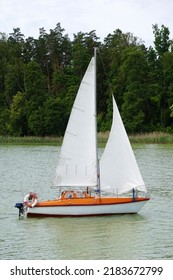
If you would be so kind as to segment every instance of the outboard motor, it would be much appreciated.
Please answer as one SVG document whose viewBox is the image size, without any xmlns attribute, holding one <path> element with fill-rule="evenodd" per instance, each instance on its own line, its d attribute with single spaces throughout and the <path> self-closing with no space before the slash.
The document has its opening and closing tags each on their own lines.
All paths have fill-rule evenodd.
<svg viewBox="0 0 173 280">
<path fill-rule="evenodd" d="M 27 211 L 27 205 L 24 203 L 16 203 L 15 207 L 19 209 L 19 220 L 20 218 L 25 216 Z"/>
</svg>

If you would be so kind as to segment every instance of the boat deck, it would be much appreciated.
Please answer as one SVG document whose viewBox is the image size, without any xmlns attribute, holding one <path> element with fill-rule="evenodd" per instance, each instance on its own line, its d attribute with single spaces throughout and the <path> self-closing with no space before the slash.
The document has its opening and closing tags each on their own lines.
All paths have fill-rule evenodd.
<svg viewBox="0 0 173 280">
<path fill-rule="evenodd" d="M 65 191 L 61 194 L 61 197 L 57 199 L 53 200 L 50 200 L 39 202 L 38 201 L 35 207 L 41 207 L 64 206 L 71 205 L 75 206 L 80 205 L 78 206 L 87 205 L 94 205 L 119 204 L 136 202 L 141 201 L 145 201 L 149 200 L 149 198 L 141 197 L 137 198 L 137 196 L 135 199 L 131 197 L 109 197 L 93 196 L 86 192 Z"/>
</svg>

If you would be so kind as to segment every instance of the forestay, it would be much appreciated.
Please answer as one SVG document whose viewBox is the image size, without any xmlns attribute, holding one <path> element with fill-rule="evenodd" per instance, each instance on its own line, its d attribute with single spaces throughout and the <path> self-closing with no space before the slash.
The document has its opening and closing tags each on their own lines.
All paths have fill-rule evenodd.
<svg viewBox="0 0 173 280">
<path fill-rule="evenodd" d="M 56 173 L 55 185 L 60 186 L 77 186 L 82 187 L 90 186 L 92 187 L 97 185 L 97 159 L 96 126 L 96 119 L 95 82 L 95 62 L 94 58 L 92 58 L 79 88 L 72 110 L 65 134 L 59 157 L 58 165 Z"/>
<path fill-rule="evenodd" d="M 108 141 L 103 154 L 100 161 L 100 175 L 101 189 L 107 191 L 112 191 L 119 194 L 127 192 L 133 188 L 137 188 L 138 190 L 146 192 L 146 188 L 135 158 L 133 151 L 128 138 L 120 115 L 114 98 L 113 99 L 113 120 L 111 129 Z"/>
</svg>

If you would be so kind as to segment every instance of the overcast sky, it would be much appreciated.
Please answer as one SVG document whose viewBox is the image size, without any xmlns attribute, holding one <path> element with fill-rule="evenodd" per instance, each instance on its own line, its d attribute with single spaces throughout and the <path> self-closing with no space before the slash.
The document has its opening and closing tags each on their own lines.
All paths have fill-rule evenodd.
<svg viewBox="0 0 173 280">
<path fill-rule="evenodd" d="M 44 27 L 48 34 L 50 29 L 54 29 L 57 23 L 60 22 L 61 27 L 65 29 L 64 35 L 68 34 L 71 39 L 73 39 L 73 34 L 80 32 L 89 32 L 92 30 L 96 30 L 97 35 L 101 41 L 110 33 L 119 28 L 124 33 L 129 32 L 141 39 L 148 46 L 152 45 L 154 37 L 152 27 L 153 24 L 157 23 L 160 29 L 162 24 L 169 28 L 170 32 L 170 39 L 173 39 L 173 0 L 41 0 L 0 0 L 0 32 L 3 32 L 7 34 L 11 33 L 13 29 L 19 27 L 25 38 L 31 36 L 35 38 L 38 38 L 40 28 Z"/>
</svg>

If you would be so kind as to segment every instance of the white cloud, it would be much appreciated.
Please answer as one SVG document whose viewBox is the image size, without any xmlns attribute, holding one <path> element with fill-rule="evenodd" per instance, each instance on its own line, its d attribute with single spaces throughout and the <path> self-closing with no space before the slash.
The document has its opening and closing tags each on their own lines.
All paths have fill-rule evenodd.
<svg viewBox="0 0 173 280">
<path fill-rule="evenodd" d="M 31 36 L 35 38 L 39 36 L 39 28 L 44 27 L 48 33 L 49 29 L 54 29 L 57 23 L 60 22 L 61 26 L 70 37 L 75 33 L 82 31 L 83 32 L 88 32 L 95 29 L 97 36 L 101 37 L 101 40 L 118 28 L 122 30 L 122 32 L 130 32 L 144 41 L 148 45 L 152 44 L 153 39 L 152 24 L 157 23 L 160 27 L 161 23 L 168 27 L 172 36 L 173 22 L 172 14 L 173 6 L 173 0 L 89 0 L 91 1 L 85 0 L 34 0 L 1 0 L 0 27 L 0 32 L 9 33 L 13 31 L 13 28 L 19 27 L 26 37 Z"/>
</svg>

